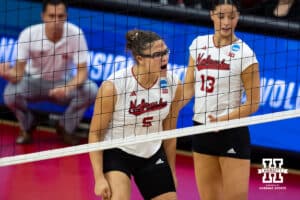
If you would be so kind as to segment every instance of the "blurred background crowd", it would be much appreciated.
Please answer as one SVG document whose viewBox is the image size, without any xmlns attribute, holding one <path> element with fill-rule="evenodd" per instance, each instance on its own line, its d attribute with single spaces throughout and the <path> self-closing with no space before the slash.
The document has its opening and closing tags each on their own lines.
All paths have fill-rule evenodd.
<svg viewBox="0 0 300 200">
<path fill-rule="evenodd" d="M 270 17 L 286 19 L 294 21 L 300 21 L 300 0 L 241 0 L 241 9 L 244 14 L 252 14 Z M 143 0 L 147 2 L 159 3 L 163 5 L 169 5 L 178 6 L 184 8 L 205 9 L 209 9 L 209 0 Z"/>
</svg>

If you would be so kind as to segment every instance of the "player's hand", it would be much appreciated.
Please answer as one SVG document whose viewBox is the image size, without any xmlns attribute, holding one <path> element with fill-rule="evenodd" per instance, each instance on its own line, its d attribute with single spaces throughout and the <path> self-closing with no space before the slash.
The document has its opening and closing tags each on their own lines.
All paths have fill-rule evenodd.
<svg viewBox="0 0 300 200">
<path fill-rule="evenodd" d="M 217 118 L 216 117 L 212 115 L 208 115 L 209 121 L 212 122 L 217 122 Z"/>
<path fill-rule="evenodd" d="M 68 93 L 68 91 L 66 87 L 56 87 L 58 88 L 54 88 L 49 91 L 49 96 L 55 98 L 55 99 L 59 99 L 67 97 Z"/>
<path fill-rule="evenodd" d="M 97 196 L 101 196 L 103 200 L 110 200 L 111 198 L 111 190 L 107 180 L 103 177 L 104 178 L 98 178 L 96 181 L 94 191 Z"/>
<path fill-rule="evenodd" d="M 212 122 L 217 122 L 218 120 L 215 116 L 211 115 L 208 115 L 209 121 Z M 216 132 L 220 132 L 217 130 L 215 131 L 214 132 L 218 133 Z"/>
<path fill-rule="evenodd" d="M 3 62 L 5 63 L 0 63 L 0 77 L 2 77 L 6 79 L 7 79 L 10 68 L 10 63 L 8 62 Z"/>
</svg>

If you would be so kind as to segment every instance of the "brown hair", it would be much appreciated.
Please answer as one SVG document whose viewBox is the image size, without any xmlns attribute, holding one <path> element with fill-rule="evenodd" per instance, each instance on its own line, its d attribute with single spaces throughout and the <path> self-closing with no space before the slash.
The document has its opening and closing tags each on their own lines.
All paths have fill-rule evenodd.
<svg viewBox="0 0 300 200">
<path fill-rule="evenodd" d="M 143 51 L 149 48 L 150 48 L 152 43 L 158 40 L 162 40 L 162 39 L 159 35 L 154 32 L 134 29 L 127 32 L 126 37 L 126 49 L 127 51 L 131 51 L 132 54 L 135 58 L 135 56 L 143 54 Z"/>
<path fill-rule="evenodd" d="M 239 12 L 240 8 L 240 1 L 238 0 L 211 0 L 211 5 L 210 10 L 215 10 L 218 5 L 226 4 L 231 5 L 236 7 Z"/>
</svg>

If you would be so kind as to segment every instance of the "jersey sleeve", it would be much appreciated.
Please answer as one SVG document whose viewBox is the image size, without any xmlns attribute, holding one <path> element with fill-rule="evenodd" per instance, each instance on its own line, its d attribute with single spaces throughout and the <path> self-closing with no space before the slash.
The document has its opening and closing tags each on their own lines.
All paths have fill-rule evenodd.
<svg viewBox="0 0 300 200">
<path fill-rule="evenodd" d="M 196 60 L 197 50 L 198 37 L 194 39 L 189 47 L 189 52 L 191 58 L 192 56 L 193 60 Z"/>
<path fill-rule="evenodd" d="M 242 71 L 243 71 L 251 65 L 257 63 L 258 63 L 258 61 L 254 52 L 248 45 L 244 43 L 243 48 L 241 49 L 243 49 L 241 61 L 242 67 Z"/>
<path fill-rule="evenodd" d="M 75 36 L 77 38 L 73 38 L 76 40 L 73 40 L 75 47 L 76 51 L 75 49 L 73 60 L 74 64 L 78 64 L 76 65 L 83 63 L 88 62 L 88 48 L 87 44 L 83 31 L 78 27 L 77 27 L 79 31 L 77 33 Z"/>
<path fill-rule="evenodd" d="M 17 43 L 17 52 L 16 59 L 19 60 L 27 60 L 29 58 L 30 52 L 29 54 L 30 42 L 30 28 L 28 28 L 24 30 L 20 33 Z"/>
<path fill-rule="evenodd" d="M 194 39 L 189 47 L 190 58 L 191 57 L 192 57 L 194 61 L 195 61 L 198 55 L 198 54 L 201 50 L 201 48 L 207 48 L 209 45 L 210 35 L 202 35 L 204 36 L 199 36 Z"/>
<path fill-rule="evenodd" d="M 126 87 L 127 71 L 128 69 L 126 68 L 121 70 L 120 70 L 116 72 L 114 72 L 105 80 L 108 81 L 109 81 L 113 83 L 115 87 L 117 95 L 118 94 L 120 94 L 126 92 Z"/>
</svg>

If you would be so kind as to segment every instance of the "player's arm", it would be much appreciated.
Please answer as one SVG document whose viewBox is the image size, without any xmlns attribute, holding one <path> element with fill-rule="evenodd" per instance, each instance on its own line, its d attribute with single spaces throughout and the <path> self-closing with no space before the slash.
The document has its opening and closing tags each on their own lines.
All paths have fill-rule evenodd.
<svg viewBox="0 0 300 200">
<path fill-rule="evenodd" d="M 67 93 L 69 93 L 73 90 L 74 90 L 78 87 L 82 85 L 87 80 L 88 76 L 87 63 L 85 62 L 83 63 L 81 63 L 77 64 L 77 72 L 75 76 L 67 83 L 66 88 L 68 90 Z"/>
<path fill-rule="evenodd" d="M 182 108 L 183 104 L 183 84 L 179 83 L 176 90 L 175 96 L 171 104 L 170 112 L 169 113 L 167 117 L 163 122 L 163 129 L 166 130 L 176 129 L 177 121 L 180 109 Z M 175 183 L 177 186 L 176 173 L 175 169 L 176 157 L 176 138 L 174 138 L 170 139 L 164 140 L 163 144 L 170 167 L 172 171 Z"/>
<path fill-rule="evenodd" d="M 89 143 L 93 143 L 98 142 L 103 140 L 104 136 L 109 125 L 109 123 L 112 119 L 112 117 L 116 100 L 115 89 L 114 85 L 111 81 L 107 81 L 102 84 L 98 92 L 94 107 L 94 111 L 90 126 L 89 135 L 88 139 Z M 90 152 L 89 154 L 94 174 L 95 184 L 95 194 L 103 197 L 111 195 L 108 183 L 105 178 L 103 172 L 103 151 L 96 151 L 94 152 Z"/>
<path fill-rule="evenodd" d="M 189 62 L 188 64 L 186 73 L 184 83 L 183 95 L 184 101 L 184 105 L 188 103 L 194 95 L 195 93 L 194 89 L 195 79 L 194 67 L 195 63 L 194 59 L 190 56 L 189 58 Z"/>
<path fill-rule="evenodd" d="M 23 77 L 25 72 L 26 61 L 24 60 L 18 60 L 16 63 L 16 65 L 14 67 L 10 68 L 10 63 L 8 62 L 4 63 L 0 63 L 0 77 L 1 77 L 8 81 L 12 83 L 16 83 L 20 81 Z"/>
<path fill-rule="evenodd" d="M 76 64 L 77 70 L 77 72 L 75 76 L 66 84 L 66 88 L 62 88 L 66 90 L 66 95 L 70 93 L 72 91 L 84 84 L 84 83 L 88 78 L 88 73 L 87 60 L 89 59 L 88 52 L 88 48 L 86 40 L 83 31 L 80 29 L 78 36 L 74 38 L 76 45 L 74 45 L 74 52 L 75 52 L 73 56 L 73 63 Z"/>
<path fill-rule="evenodd" d="M 246 102 L 236 109 L 234 110 L 228 115 L 220 117 L 217 121 L 221 121 L 234 119 L 239 118 L 246 117 L 257 111 L 259 107 L 260 101 L 260 82 L 259 67 L 257 63 L 256 63 L 254 64 L 253 64 L 248 67 L 242 72 L 241 77 L 244 87 L 246 95 Z"/>
<path fill-rule="evenodd" d="M 31 40 L 30 27 L 26 29 L 20 33 L 18 40 L 17 46 L 17 50 L 16 61 L 15 66 L 11 67 L 9 62 L 0 64 L 1 67 L 0 72 L 0 76 L 7 80 L 9 82 L 14 83 L 18 83 L 23 77 L 25 73 L 25 69 L 27 61 L 28 60 L 30 56 Z"/>
<path fill-rule="evenodd" d="M 64 86 L 59 86 L 50 90 L 49 93 L 50 96 L 57 98 L 61 98 L 68 95 L 69 94 L 74 90 L 82 85 L 86 81 L 88 74 L 87 69 L 87 65 L 86 63 L 82 63 L 77 65 L 77 74 Z"/>
</svg>

